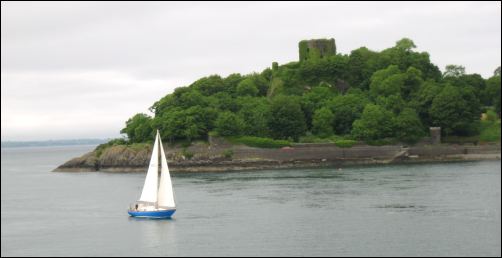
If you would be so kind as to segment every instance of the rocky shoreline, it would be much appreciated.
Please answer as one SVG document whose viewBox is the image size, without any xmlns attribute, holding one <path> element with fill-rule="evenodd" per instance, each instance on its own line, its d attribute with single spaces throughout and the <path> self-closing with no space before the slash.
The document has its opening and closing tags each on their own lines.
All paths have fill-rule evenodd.
<svg viewBox="0 0 502 258">
<path fill-rule="evenodd" d="M 501 160 L 500 143 L 493 144 L 473 145 L 444 144 L 432 145 L 426 144 L 411 146 L 396 145 L 372 146 L 361 144 L 348 148 L 340 148 L 333 144 L 296 144 L 291 147 L 276 149 L 267 149 L 250 147 L 242 145 L 234 145 L 227 142 L 213 142 L 209 144 L 194 144 L 186 149 L 179 147 L 165 147 L 170 170 L 175 173 L 182 172 L 217 172 L 270 169 L 300 168 L 339 167 L 358 165 L 406 163 L 417 163 L 484 160 Z M 151 149 L 147 147 L 138 149 L 120 145 L 107 148 L 99 155 L 94 151 L 73 159 L 53 170 L 59 172 L 90 172 L 94 171 L 113 172 L 145 172 L 150 158 Z M 190 160 L 185 155 L 189 151 L 193 156 Z M 228 155 L 228 150 L 231 150 L 232 156 Z"/>
</svg>

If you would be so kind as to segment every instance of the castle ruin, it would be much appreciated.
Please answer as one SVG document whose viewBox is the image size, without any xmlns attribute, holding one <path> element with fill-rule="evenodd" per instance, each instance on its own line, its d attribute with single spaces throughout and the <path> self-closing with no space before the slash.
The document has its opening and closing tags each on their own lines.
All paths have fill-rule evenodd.
<svg viewBox="0 0 502 258">
<path fill-rule="evenodd" d="M 314 60 L 321 59 L 336 55 L 336 46 L 334 38 L 329 39 L 319 39 L 303 40 L 299 42 L 299 61 L 301 62 L 309 60 Z"/>
</svg>

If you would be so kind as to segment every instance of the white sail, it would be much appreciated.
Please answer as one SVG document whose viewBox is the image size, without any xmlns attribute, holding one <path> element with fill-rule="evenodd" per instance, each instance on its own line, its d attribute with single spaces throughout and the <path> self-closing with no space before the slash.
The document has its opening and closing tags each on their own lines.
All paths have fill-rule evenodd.
<svg viewBox="0 0 502 258">
<path fill-rule="evenodd" d="M 147 174 L 143 188 L 141 196 L 139 201 L 150 202 L 157 202 L 158 177 L 158 140 L 159 136 L 157 131 L 156 141 L 155 141 L 150 162 Z"/>
<path fill-rule="evenodd" d="M 175 207 L 174 196 L 171 179 L 166 158 L 163 147 L 162 142 L 160 139 L 160 135 L 158 134 L 159 143 L 161 154 L 161 171 L 160 184 L 158 194 L 158 206 L 167 207 Z"/>
</svg>

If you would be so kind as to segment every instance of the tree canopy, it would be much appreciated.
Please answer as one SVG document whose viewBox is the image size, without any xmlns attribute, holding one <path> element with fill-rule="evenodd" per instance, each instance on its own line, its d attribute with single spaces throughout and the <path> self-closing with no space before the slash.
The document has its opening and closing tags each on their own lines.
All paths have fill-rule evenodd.
<svg viewBox="0 0 502 258">
<path fill-rule="evenodd" d="M 281 64 L 274 62 L 262 71 L 244 75 L 234 73 L 227 76 L 211 75 L 199 79 L 187 86 L 176 88 L 173 92 L 162 97 L 149 108 L 153 116 L 141 113 L 135 115 L 126 121 L 125 126 L 120 132 L 126 135 L 129 142 L 142 142 L 151 141 L 157 128 L 163 136 L 171 141 L 205 139 L 212 130 L 223 136 L 249 136 L 296 140 L 308 134 L 320 137 L 341 136 L 349 138 L 369 141 L 392 137 L 404 142 L 416 142 L 427 133 L 427 127 L 440 125 L 443 134 L 461 136 L 478 134 L 481 110 L 492 109 L 500 116 L 500 66 L 495 69 L 492 77 L 486 79 L 477 74 L 467 74 L 464 65 L 447 65 L 443 73 L 431 62 L 428 52 L 417 52 L 415 43 L 408 37 L 397 41 L 394 46 L 377 52 L 364 47 L 353 50 L 348 54 L 334 53 L 322 58 L 313 58 Z"/>
</svg>

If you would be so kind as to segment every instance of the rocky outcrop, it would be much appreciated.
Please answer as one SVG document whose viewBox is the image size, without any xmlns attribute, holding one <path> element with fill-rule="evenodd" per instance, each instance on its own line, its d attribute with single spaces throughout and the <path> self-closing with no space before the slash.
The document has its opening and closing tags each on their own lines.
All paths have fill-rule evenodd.
<svg viewBox="0 0 502 258">
<path fill-rule="evenodd" d="M 297 144 L 292 147 L 277 149 L 271 149 L 255 148 L 242 145 L 234 145 L 224 142 L 215 142 L 211 144 L 194 144 L 186 149 L 179 147 L 173 147 L 165 148 L 170 170 L 174 172 L 208 172 L 246 170 L 309 167 L 336 167 L 352 165 L 400 163 L 435 162 L 471 160 L 500 160 L 500 144 L 474 145 L 421 145 L 404 147 L 399 145 L 376 146 L 358 145 L 348 148 L 340 148 L 333 144 Z M 148 165 L 151 153 L 151 147 L 147 145 L 140 148 L 119 145 L 106 148 L 99 156 L 96 151 L 89 152 L 81 157 L 75 158 L 58 167 L 54 171 L 73 171 L 144 172 Z M 224 150 L 232 150 L 232 157 L 225 157 Z M 189 159 L 184 155 L 188 152 L 192 153 L 193 157 Z"/>
</svg>

